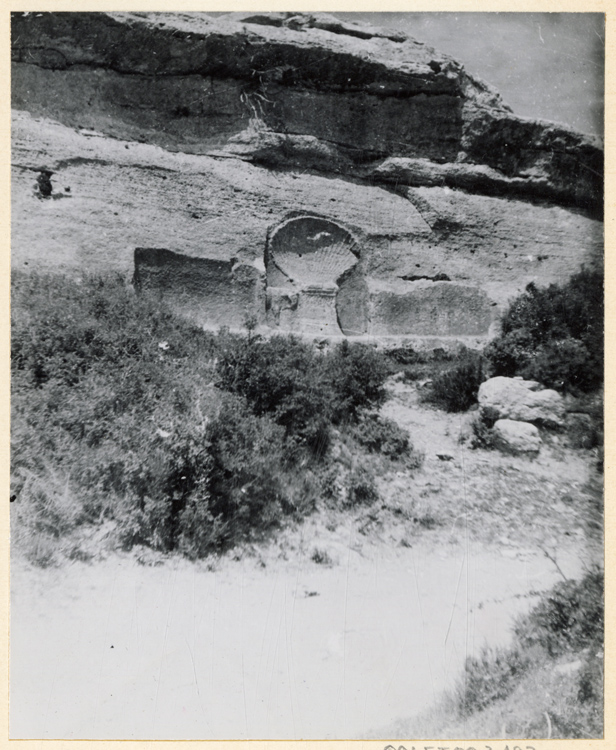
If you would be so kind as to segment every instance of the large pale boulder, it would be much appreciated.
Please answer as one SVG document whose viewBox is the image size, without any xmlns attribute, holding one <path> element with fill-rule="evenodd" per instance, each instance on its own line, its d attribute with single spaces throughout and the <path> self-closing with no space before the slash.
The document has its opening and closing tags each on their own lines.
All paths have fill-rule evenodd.
<svg viewBox="0 0 616 750">
<path fill-rule="evenodd" d="M 556 391 L 549 389 L 543 389 L 537 381 L 529 381 L 518 378 L 494 377 L 481 384 L 478 395 L 478 403 L 483 414 L 490 414 L 491 418 L 537 423 L 549 426 L 560 426 L 564 423 L 565 411 L 564 401 Z"/>
<path fill-rule="evenodd" d="M 502 451 L 516 455 L 521 454 L 525 454 L 536 455 L 539 451 L 542 443 L 537 427 L 531 423 L 505 419 L 501 419 L 496 422 L 493 429 L 493 438 L 495 447 Z"/>
</svg>

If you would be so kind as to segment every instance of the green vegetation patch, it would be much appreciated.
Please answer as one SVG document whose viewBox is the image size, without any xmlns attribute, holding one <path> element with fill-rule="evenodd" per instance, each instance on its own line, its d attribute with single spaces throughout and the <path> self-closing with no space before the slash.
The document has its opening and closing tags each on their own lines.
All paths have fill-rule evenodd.
<svg viewBox="0 0 616 750">
<path fill-rule="evenodd" d="M 490 362 L 494 375 L 515 376 L 537 380 L 544 385 L 575 394 L 595 390 L 603 384 L 604 328 L 604 295 L 603 276 L 598 272 L 583 269 L 562 286 L 553 284 L 543 289 L 530 283 L 525 292 L 513 301 L 503 317 L 501 335 L 486 348 L 485 354 Z"/>
<path fill-rule="evenodd" d="M 524 693 L 535 696 L 535 705 L 526 709 L 526 723 L 523 736 L 565 738 L 601 737 L 603 729 L 603 700 L 604 576 L 601 570 L 590 570 L 580 581 L 566 580 L 555 586 L 526 616 L 519 619 L 514 630 L 514 642 L 509 649 L 485 650 L 480 656 L 467 659 L 464 673 L 457 686 L 454 697 L 454 710 L 463 719 L 482 714 L 487 724 L 495 716 L 518 710 L 524 701 Z M 545 690 L 545 684 L 551 685 L 551 689 Z"/>
<path fill-rule="evenodd" d="M 409 449 L 408 437 L 393 425 L 365 420 L 365 415 L 386 401 L 387 361 L 372 347 L 343 343 L 324 353 L 297 337 L 278 336 L 265 340 L 251 332 L 246 336 L 205 332 L 176 316 L 158 301 L 136 293 L 119 276 L 70 278 L 14 273 L 12 291 L 12 484 L 14 545 L 39 564 L 52 564 L 58 555 L 84 557 L 83 530 L 106 524 L 113 528 L 109 544 L 128 547 L 139 544 L 196 558 L 269 533 L 289 517 L 300 517 L 313 509 L 332 473 L 331 430 L 359 431 L 371 449 L 396 457 Z M 379 497 L 369 476 L 352 489 L 362 504 Z"/>
</svg>

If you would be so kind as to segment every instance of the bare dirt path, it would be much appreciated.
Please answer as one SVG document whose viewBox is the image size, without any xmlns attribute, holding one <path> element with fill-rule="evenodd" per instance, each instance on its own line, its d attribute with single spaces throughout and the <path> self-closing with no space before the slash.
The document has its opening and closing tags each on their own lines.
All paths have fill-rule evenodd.
<svg viewBox="0 0 616 750">
<path fill-rule="evenodd" d="M 268 563 L 265 568 L 252 559 L 227 562 L 215 572 L 178 560 L 154 568 L 138 564 L 133 557 L 115 557 L 94 565 L 78 563 L 61 570 L 33 571 L 14 565 L 11 652 L 11 737 L 47 738 L 349 738 L 365 736 L 373 728 L 425 709 L 458 677 L 466 655 L 507 641 L 512 617 L 530 607 L 529 592 L 545 589 L 557 581 L 557 572 L 545 558 L 531 551 L 511 558 L 495 550 L 462 545 L 446 548 L 433 539 L 429 544 L 364 556 L 347 547 L 346 559 L 329 568 L 307 560 Z M 579 573 L 579 561 L 572 556 L 560 561 L 570 575 Z"/>
</svg>

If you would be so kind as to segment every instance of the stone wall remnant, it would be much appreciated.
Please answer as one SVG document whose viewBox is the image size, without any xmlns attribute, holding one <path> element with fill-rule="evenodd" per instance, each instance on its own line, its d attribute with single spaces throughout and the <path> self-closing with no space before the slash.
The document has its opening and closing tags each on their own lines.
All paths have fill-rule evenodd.
<svg viewBox="0 0 616 750">
<path fill-rule="evenodd" d="M 263 323 L 265 310 L 264 281 L 262 272 L 253 265 L 238 262 L 234 259 L 228 261 L 206 258 L 192 258 L 166 249 L 152 248 L 136 248 L 134 256 L 135 267 L 134 284 L 139 291 L 156 294 L 173 308 L 197 322 L 214 326 L 243 327 L 248 319 L 256 318 L 259 323 Z"/>
<path fill-rule="evenodd" d="M 487 293 L 477 286 L 446 282 L 419 281 L 415 282 L 388 282 L 369 280 L 370 310 L 369 334 L 376 336 L 412 334 L 422 336 L 487 336 L 495 316 L 495 309 Z"/>
</svg>

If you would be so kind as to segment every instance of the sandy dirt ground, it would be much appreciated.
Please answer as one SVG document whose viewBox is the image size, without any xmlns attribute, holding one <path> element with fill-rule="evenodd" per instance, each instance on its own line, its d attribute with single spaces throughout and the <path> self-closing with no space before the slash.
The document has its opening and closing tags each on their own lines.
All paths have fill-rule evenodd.
<svg viewBox="0 0 616 750">
<path fill-rule="evenodd" d="M 374 548 L 370 554 L 356 552 L 349 537 L 346 558 L 328 568 L 305 558 L 298 561 L 226 560 L 215 570 L 178 560 L 145 567 L 132 556 L 115 556 L 95 565 L 82 564 L 33 573 L 24 565 L 14 564 L 12 574 L 10 737 L 15 738 L 359 738 L 401 716 L 410 716 L 430 706 L 459 677 L 466 655 L 477 653 L 481 646 L 506 644 L 514 616 L 528 609 L 535 598 L 528 594 L 554 584 L 558 575 L 553 565 L 538 553 L 520 550 L 516 555 L 473 545 L 439 546 L 437 537 L 410 549 Z M 559 560 L 569 576 L 579 574 L 580 561 L 571 556 Z"/>
<path fill-rule="evenodd" d="M 514 620 L 562 577 L 579 577 L 592 559 L 576 508 L 583 504 L 588 463 L 576 454 L 545 447 L 537 461 L 466 449 L 457 440 L 465 419 L 420 405 L 415 388 L 398 383 L 383 411 L 409 429 L 417 448 L 426 455 L 420 471 L 401 471 L 381 479 L 381 504 L 352 512 L 321 509 L 298 526 L 281 532 L 269 545 L 242 549 L 220 559 L 194 563 L 139 550 L 90 563 L 72 562 L 58 568 L 37 569 L 16 558 L 11 571 L 10 737 L 14 738 L 111 739 L 316 739 L 369 737 L 400 718 L 411 717 L 432 706 L 460 677 L 466 657 L 486 646 L 507 645 Z M 416 521 L 436 517 L 434 529 Z"/>
</svg>

